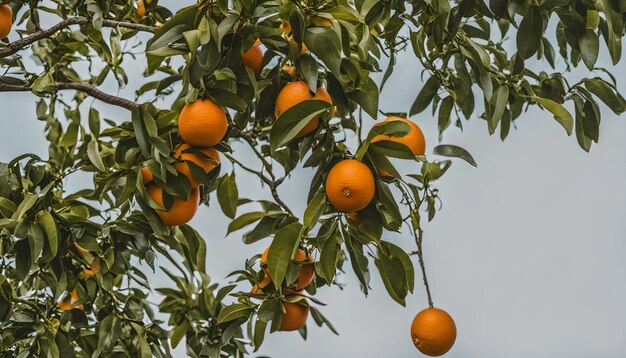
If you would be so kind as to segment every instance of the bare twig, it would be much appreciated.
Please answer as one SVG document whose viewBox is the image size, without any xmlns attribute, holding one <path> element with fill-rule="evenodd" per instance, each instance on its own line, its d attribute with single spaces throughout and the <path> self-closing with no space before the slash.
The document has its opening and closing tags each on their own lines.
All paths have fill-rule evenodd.
<svg viewBox="0 0 626 358">
<path fill-rule="evenodd" d="M 419 263 L 421 269 L 423 281 L 426 290 L 429 307 L 434 307 L 427 276 L 423 255 L 422 241 L 423 243 L 423 231 L 419 224 L 418 218 L 417 221 L 419 225 L 415 226 L 413 220 L 411 220 L 411 224 L 412 230 L 415 240 L 417 247 L 417 251 L 409 253 L 409 255 L 417 254 Z M 415 203 L 411 198 L 406 190 L 402 185 L 405 182 L 397 181 L 396 184 L 402 193 L 404 198 L 408 205 L 412 215 L 418 212 L 421 203 Z"/>
<path fill-rule="evenodd" d="M 249 172 L 258 176 L 263 182 L 269 186 L 272 196 L 277 204 L 283 208 L 290 216 L 295 216 L 290 209 L 282 200 L 279 195 L 277 191 L 278 186 L 284 181 L 284 177 L 276 180 L 269 178 L 264 174 L 260 171 L 251 168 L 245 165 L 230 155 L 226 154 L 226 157 L 232 162 L 236 164 L 245 170 Z"/>
<path fill-rule="evenodd" d="M 90 18 L 79 16 L 76 17 L 68 18 L 47 29 L 38 31 L 31 35 L 16 41 L 9 43 L 5 49 L 0 50 L 0 58 L 11 55 L 28 46 L 42 39 L 50 37 L 56 33 L 72 25 L 79 25 L 91 22 Z M 154 33 L 158 28 L 158 27 L 129 22 L 105 19 L 102 25 L 106 27 L 121 27 L 139 31 L 151 32 Z"/>
<path fill-rule="evenodd" d="M 124 98 L 111 95 L 101 91 L 97 87 L 88 84 L 71 82 L 56 82 L 54 85 L 57 90 L 65 90 L 70 89 L 84 92 L 89 95 L 101 101 L 109 104 L 119 106 L 131 110 L 139 106 L 140 105 Z M 32 87 L 25 85 L 12 85 L 0 83 L 0 92 L 10 92 L 14 91 L 19 92 L 27 92 L 32 91 Z"/>
</svg>

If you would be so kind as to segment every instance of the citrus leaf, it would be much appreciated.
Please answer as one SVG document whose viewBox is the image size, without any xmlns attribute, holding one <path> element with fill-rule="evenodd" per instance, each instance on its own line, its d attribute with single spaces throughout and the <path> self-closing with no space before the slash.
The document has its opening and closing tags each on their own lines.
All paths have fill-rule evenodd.
<svg viewBox="0 0 626 358">
<path fill-rule="evenodd" d="M 301 238 L 302 225 L 296 222 L 285 226 L 276 233 L 271 245 L 268 254 L 268 268 L 273 281 L 276 286 L 280 287 L 285 277 L 290 260 L 293 258 Z"/>
<path fill-rule="evenodd" d="M 464 160 L 473 166 L 477 168 L 477 164 L 474 159 L 469 152 L 462 148 L 458 146 L 452 145 L 439 145 L 434 148 L 433 153 L 436 155 L 459 158 Z"/>
</svg>

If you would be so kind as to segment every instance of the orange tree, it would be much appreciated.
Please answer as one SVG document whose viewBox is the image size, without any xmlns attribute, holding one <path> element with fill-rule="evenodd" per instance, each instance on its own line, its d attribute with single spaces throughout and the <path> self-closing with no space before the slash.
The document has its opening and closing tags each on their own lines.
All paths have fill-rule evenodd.
<svg viewBox="0 0 626 358">
<path fill-rule="evenodd" d="M 619 1 L 523 0 L 398 1 L 394 0 L 223 0 L 199 1 L 174 13 L 156 0 L 77 0 L 73 1 L 3 0 L 0 6 L 0 92 L 25 91 L 39 98 L 34 109 L 37 119 L 45 122 L 49 158 L 26 154 L 0 165 L 0 348 L 3 356 L 168 356 L 184 337 L 190 355 L 200 357 L 237 356 L 259 348 L 267 332 L 298 330 L 305 336 L 307 321 L 334 328 L 319 311 L 315 291 L 332 285 L 348 263 L 367 294 L 370 274 L 377 271 L 390 297 L 402 305 L 415 286 L 413 254 L 419 266 L 430 308 L 416 316 L 411 332 L 415 345 L 426 354 L 444 354 L 454 342 L 456 329 L 449 315 L 433 307 L 422 255 L 422 220 L 434 218 L 439 197 L 433 184 L 452 164 L 441 157 L 457 157 L 475 165 L 470 153 L 455 145 L 426 145 L 418 121 L 407 119 L 428 109 L 436 116 L 440 133 L 473 117 L 484 119 L 488 132 L 505 138 L 526 107 L 539 106 L 586 150 L 598 139 L 601 102 L 617 114 L 626 108 L 611 72 L 595 67 L 601 42 L 614 64 L 620 60 L 625 8 Z M 218 288 L 205 273 L 205 240 L 187 223 L 208 200 L 216 200 L 229 220 L 228 232 L 249 228 L 242 238 L 246 243 L 273 238 L 265 253 L 244 261 L 230 285 Z M 379 106 L 379 94 L 393 70 L 398 53 L 408 48 L 420 62 L 423 84 L 416 84 L 416 99 L 409 110 Z M 278 188 L 298 166 L 315 168 L 304 213 L 294 213 L 279 195 Z M 115 96 L 101 88 L 107 79 L 127 85 L 130 57 L 143 58 L 143 83 L 136 90 L 136 99 Z M 157 289 L 162 301 L 156 305 L 147 299 L 152 287 L 136 263 L 141 262 L 155 269 L 155 258 L 170 261 L 171 270 L 157 269 L 172 280 L 170 287 Z M 245 199 L 238 196 L 235 168 L 255 174 L 274 200 Z M 405 224 L 417 249 L 408 253 L 382 237 L 384 231 L 400 231 Z M 78 171 L 93 175 L 93 187 L 73 193 L 64 191 L 64 179 Z M 101 118 L 90 98 L 129 110 L 124 122 Z M 254 167 L 244 164 L 229 145 L 237 140 L 250 147 L 259 163 Z M 568 70 L 582 62 L 593 74 L 578 79 Z M 536 71 L 538 59 L 554 71 Z M 343 141 L 347 134 L 357 138 L 355 146 Z M 233 171 L 221 173 L 225 161 Z M 383 72 L 379 83 L 371 75 Z M 406 167 L 399 172 L 393 163 Z"/>
</svg>

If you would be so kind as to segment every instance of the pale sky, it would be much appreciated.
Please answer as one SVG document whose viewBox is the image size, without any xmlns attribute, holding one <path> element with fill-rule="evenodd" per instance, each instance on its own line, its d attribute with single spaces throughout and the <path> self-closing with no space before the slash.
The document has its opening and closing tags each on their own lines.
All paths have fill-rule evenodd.
<svg viewBox="0 0 626 358">
<path fill-rule="evenodd" d="M 533 110 L 522 115 L 506 141 L 488 135 L 486 123 L 475 116 L 464 124 L 464 132 L 452 128 L 443 137 L 443 143 L 460 145 L 470 151 L 478 163 L 478 169 L 458 160 L 438 184 L 443 204 L 434 221 L 425 226 L 425 257 L 435 305 L 449 312 L 456 321 L 459 337 L 447 357 L 625 357 L 626 352 L 626 195 L 623 188 L 625 182 L 626 122 L 604 108 L 599 142 L 588 154 L 579 148 L 574 137 L 568 137 L 548 112 Z M 303 342 L 298 333 L 278 333 L 268 336 L 260 352 L 251 356 L 292 357 L 416 357 L 423 356 L 412 346 L 409 329 L 413 316 L 428 304 L 417 270 L 415 295 L 408 297 L 406 309 L 388 297 L 375 269 L 372 273 L 372 291 L 366 299 L 360 291 L 357 280 L 346 262 L 347 274 L 340 277 L 347 289 L 321 288 L 316 297 L 329 305 L 320 308 L 340 332 L 339 337 L 309 321 L 308 340 Z M 211 208 L 200 208 L 191 224 L 207 241 L 207 269 L 214 281 L 226 283 L 225 276 L 231 271 L 242 268 L 244 259 L 262 251 L 269 243 L 269 238 L 253 245 L 242 244 L 241 231 L 224 238 L 228 221 L 212 196 Z M 28 152 L 47 157 L 42 123 L 36 120 L 34 104 L 37 97 L 27 93 L 1 93 L 0 104 L 5 113 L 5 130 L 0 131 L 0 161 L 5 162 L 20 154 Z M 398 65 L 381 98 L 381 110 L 407 112 L 421 86 L 418 66 L 408 53 L 399 58 Z M 311 170 L 298 169 L 279 190 L 297 215 L 303 213 Z M 257 179 L 237 169 L 240 196 L 255 199 L 269 196 L 256 185 Z M 427 137 L 427 155 L 437 143 L 436 119 L 425 113 L 412 118 L 421 126 Z M 141 59 L 127 62 L 132 83 L 120 93 L 132 99 L 139 84 L 136 74 L 146 68 Z M 112 118 L 119 122 L 130 120 L 128 111 L 95 102 L 103 117 Z M 406 229 L 401 235 L 386 234 L 385 238 L 409 250 L 414 250 L 414 242 Z M 90 184 L 90 177 L 69 180 L 70 191 Z M 166 277 L 156 277 L 155 288 L 171 284 Z M 613 71 L 620 74 L 626 67 L 621 65 Z M 234 144 L 241 156 L 245 147 Z M 253 158 L 246 154 L 246 162 L 254 164 Z"/>
</svg>

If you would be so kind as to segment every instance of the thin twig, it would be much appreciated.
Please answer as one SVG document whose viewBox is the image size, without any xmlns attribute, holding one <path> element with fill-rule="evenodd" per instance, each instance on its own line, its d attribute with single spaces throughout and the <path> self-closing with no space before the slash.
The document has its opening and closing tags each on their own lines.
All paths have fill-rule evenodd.
<svg viewBox="0 0 626 358">
<path fill-rule="evenodd" d="M 272 196 L 277 204 L 283 208 L 290 216 L 295 216 L 290 209 L 282 200 L 279 195 L 277 191 L 278 186 L 283 182 L 284 178 L 276 180 L 269 178 L 260 171 L 251 168 L 245 165 L 233 157 L 225 153 L 225 155 L 228 159 L 239 166 L 243 169 L 249 172 L 258 176 L 263 182 L 269 186 Z"/>
<path fill-rule="evenodd" d="M 28 46 L 42 39 L 50 37 L 56 33 L 72 25 L 80 25 L 89 23 L 92 19 L 78 15 L 77 17 L 68 18 L 45 30 L 41 30 L 36 32 L 31 35 L 16 41 L 9 43 L 5 49 L 0 50 L 0 58 L 11 55 Z M 129 22 L 105 19 L 102 25 L 106 27 L 121 27 L 139 31 L 142 31 L 154 33 L 159 27 L 152 26 Z"/>
<path fill-rule="evenodd" d="M 417 227 L 413 225 L 413 220 L 411 220 L 411 225 L 413 234 L 417 247 L 417 251 L 410 253 L 410 255 L 417 254 L 419 263 L 421 269 L 423 281 L 426 290 L 429 307 L 434 307 L 427 276 L 423 255 L 422 241 L 423 243 L 423 230 L 418 225 Z M 397 181 L 397 187 L 399 188 L 408 204 L 411 211 L 417 213 L 422 203 L 415 203 L 411 198 L 405 188 L 402 186 L 403 182 Z M 413 213 L 410 215 L 414 215 Z"/>
<path fill-rule="evenodd" d="M 131 110 L 139 106 L 139 104 L 126 99 L 108 94 L 100 90 L 96 87 L 88 84 L 71 82 L 58 82 L 53 85 L 58 90 L 65 90 L 69 89 L 74 90 L 81 91 L 101 101 L 109 104 L 119 106 Z M 29 85 L 12 85 L 0 83 L 0 92 L 29 92 L 33 90 Z"/>
</svg>

